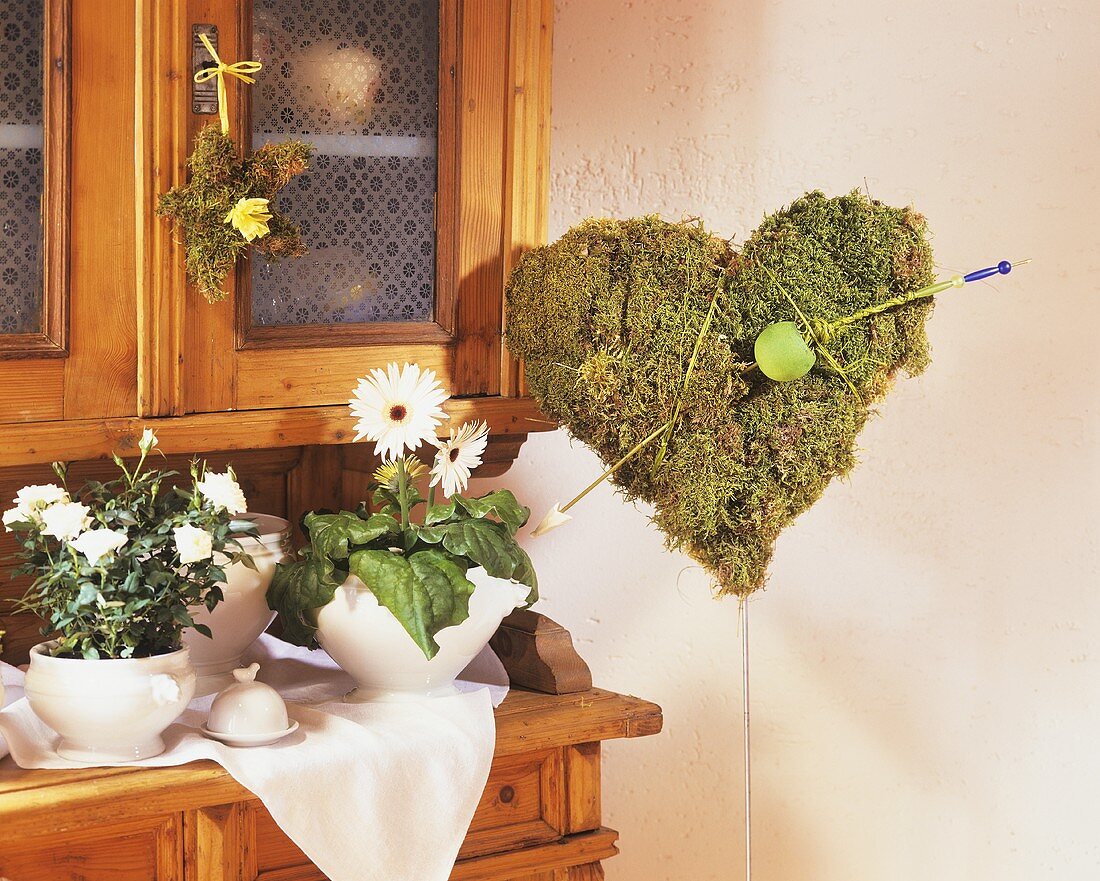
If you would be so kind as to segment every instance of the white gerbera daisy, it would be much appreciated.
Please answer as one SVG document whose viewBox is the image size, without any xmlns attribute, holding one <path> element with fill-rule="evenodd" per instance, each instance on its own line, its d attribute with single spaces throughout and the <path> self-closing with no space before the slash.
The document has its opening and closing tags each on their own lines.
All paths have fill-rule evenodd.
<svg viewBox="0 0 1100 881">
<path fill-rule="evenodd" d="M 398 458 L 405 450 L 414 451 L 426 441 L 435 442 L 435 430 L 442 420 L 450 417 L 440 407 L 449 397 L 437 381 L 434 372 L 407 363 L 399 370 L 396 363 L 392 363 L 384 370 L 376 367 L 369 376 L 362 378 L 350 403 L 352 414 L 357 417 L 355 441 L 365 438 L 376 443 L 375 452 L 385 463 Z"/>
<path fill-rule="evenodd" d="M 487 423 L 483 422 L 465 423 L 456 434 L 452 428 L 449 439 L 437 442 L 438 449 L 432 469 L 432 487 L 442 482 L 444 493 L 449 497 L 455 493 L 465 490 L 472 471 L 482 463 L 482 457 L 486 448 L 489 430 Z"/>
</svg>

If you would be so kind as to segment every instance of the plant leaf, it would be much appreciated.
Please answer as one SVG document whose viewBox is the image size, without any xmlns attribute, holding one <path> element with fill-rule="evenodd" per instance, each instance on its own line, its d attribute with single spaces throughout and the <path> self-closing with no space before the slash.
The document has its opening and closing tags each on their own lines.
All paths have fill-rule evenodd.
<svg viewBox="0 0 1100 881">
<path fill-rule="evenodd" d="M 310 537 L 314 559 L 346 560 L 351 552 L 352 545 L 365 545 L 384 535 L 398 533 L 399 525 L 390 516 L 379 514 L 370 515 L 364 520 L 353 512 L 344 511 L 334 514 L 308 514 L 304 519 L 304 524 Z"/>
<path fill-rule="evenodd" d="M 341 581 L 335 581 L 333 564 L 325 558 L 277 565 L 272 582 L 267 592 L 268 607 L 280 615 L 283 626 L 282 638 L 290 643 L 314 648 L 316 628 L 309 614 L 309 610 L 325 605 L 331 601 Z"/>
<path fill-rule="evenodd" d="M 411 567 L 430 598 L 432 613 L 431 636 L 446 627 L 460 624 L 469 617 L 468 602 L 476 586 L 466 578 L 466 567 L 463 562 L 445 551 L 433 548 L 416 552 L 408 557 Z"/>
<path fill-rule="evenodd" d="M 456 512 L 456 504 L 454 500 L 449 501 L 429 507 L 426 511 L 424 521 L 424 526 L 429 526 L 447 521 L 453 518 Z"/>
<path fill-rule="evenodd" d="M 529 519 L 530 509 L 519 504 L 515 497 L 509 490 L 499 489 L 478 498 L 469 499 L 457 494 L 451 497 L 451 501 L 462 508 L 474 518 L 484 518 L 492 514 L 508 527 L 510 533 L 514 535 Z"/>
<path fill-rule="evenodd" d="M 468 601 L 474 587 L 466 578 L 464 568 L 444 551 L 435 548 L 415 553 L 408 558 L 388 551 L 364 550 L 353 553 L 349 561 L 350 569 L 372 592 L 380 603 L 394 615 L 428 658 L 434 657 L 440 650 L 434 636 L 443 628 L 460 622 L 468 617 Z"/>
<path fill-rule="evenodd" d="M 522 551 L 504 524 L 484 519 L 471 519 L 448 524 L 443 527 L 442 543 L 444 548 L 454 554 L 466 557 L 474 563 L 483 567 L 489 575 L 500 578 L 511 579 L 515 570 L 523 564 Z"/>
<path fill-rule="evenodd" d="M 526 599 L 526 606 L 530 608 L 539 598 L 537 577 L 530 558 L 522 548 L 517 548 L 521 559 L 512 576 L 513 580 L 531 588 Z"/>
</svg>

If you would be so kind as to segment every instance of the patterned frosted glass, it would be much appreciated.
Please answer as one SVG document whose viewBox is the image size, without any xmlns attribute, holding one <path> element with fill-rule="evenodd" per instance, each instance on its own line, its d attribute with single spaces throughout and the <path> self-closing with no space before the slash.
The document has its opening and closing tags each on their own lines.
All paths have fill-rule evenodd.
<svg viewBox="0 0 1100 881">
<path fill-rule="evenodd" d="M 292 325 L 431 320 L 434 313 L 435 241 L 434 208 L 437 176 L 439 27 L 438 0 L 254 0 L 253 57 L 265 66 L 252 90 L 252 146 L 293 137 L 313 142 L 316 152 L 310 169 L 280 193 L 279 204 L 300 226 L 309 254 L 270 264 L 258 255 L 252 267 L 253 322 L 257 325 Z"/>
<path fill-rule="evenodd" d="M 43 187 L 43 76 L 42 70 L 44 7 L 42 0 L 0 0 L 0 333 L 20 333 L 35 332 L 41 329 L 42 281 L 42 235 L 41 202 Z"/>
</svg>

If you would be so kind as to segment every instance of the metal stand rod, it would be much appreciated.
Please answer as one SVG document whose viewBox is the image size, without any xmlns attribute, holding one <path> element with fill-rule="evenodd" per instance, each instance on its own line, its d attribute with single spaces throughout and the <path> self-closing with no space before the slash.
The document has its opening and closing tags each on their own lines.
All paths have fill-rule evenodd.
<svg viewBox="0 0 1100 881">
<path fill-rule="evenodd" d="M 742 686 L 744 759 L 744 789 L 745 837 L 745 881 L 752 881 L 752 870 L 751 773 L 750 677 L 749 658 L 749 604 L 747 599 L 741 602 L 741 640 L 743 672 Z"/>
</svg>

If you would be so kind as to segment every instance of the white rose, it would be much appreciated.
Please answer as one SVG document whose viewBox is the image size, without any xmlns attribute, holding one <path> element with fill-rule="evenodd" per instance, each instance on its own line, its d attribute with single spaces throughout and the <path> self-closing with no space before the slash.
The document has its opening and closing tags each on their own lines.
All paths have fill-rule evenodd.
<svg viewBox="0 0 1100 881">
<path fill-rule="evenodd" d="M 19 490 L 14 501 L 17 506 L 3 513 L 3 523 L 9 532 L 12 524 L 19 522 L 41 523 L 41 511 L 55 503 L 69 500 L 68 493 L 60 487 L 52 484 L 26 486 Z"/>
<path fill-rule="evenodd" d="M 76 539 L 70 542 L 71 546 L 86 557 L 91 566 L 95 566 L 105 557 L 112 554 L 126 544 L 128 540 L 127 534 L 123 531 L 117 531 L 106 529 L 96 529 L 84 532 Z"/>
<path fill-rule="evenodd" d="M 138 443 L 139 448 L 144 452 L 148 452 L 157 446 L 159 441 L 153 430 L 147 427 L 143 431 L 142 436 Z"/>
<path fill-rule="evenodd" d="M 207 472 L 202 479 L 196 483 L 196 488 L 203 497 L 210 502 L 214 510 L 223 509 L 232 515 L 244 513 L 247 509 L 247 502 L 244 494 L 231 471 L 224 473 Z"/>
<path fill-rule="evenodd" d="M 81 503 L 68 501 L 60 501 L 49 506 L 41 512 L 42 533 L 59 539 L 71 541 L 81 534 L 90 525 L 89 508 Z"/>
<path fill-rule="evenodd" d="M 180 557 L 180 564 L 187 564 L 208 559 L 212 556 L 212 545 L 213 539 L 210 533 L 200 528 L 187 524 L 176 528 L 173 531 L 176 547 Z"/>
<path fill-rule="evenodd" d="M 18 506 L 31 510 L 44 508 L 57 502 L 70 500 L 67 492 L 62 488 L 53 484 L 35 485 L 27 486 L 18 491 L 15 501 Z"/>
<path fill-rule="evenodd" d="M 17 522 L 27 522 L 30 518 L 29 514 L 21 508 L 17 507 L 4 511 L 2 517 L 2 521 L 6 531 L 12 531 L 11 526 Z"/>
</svg>

